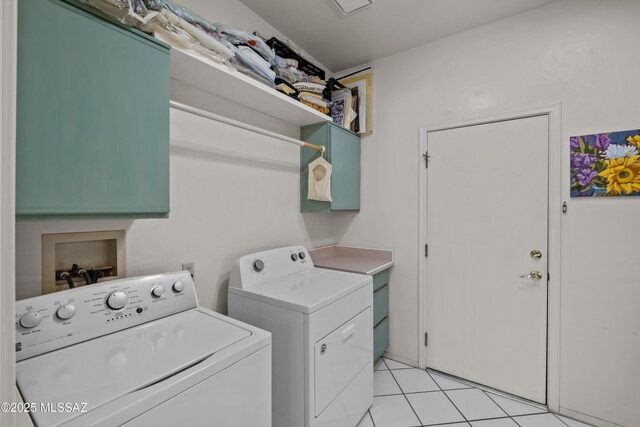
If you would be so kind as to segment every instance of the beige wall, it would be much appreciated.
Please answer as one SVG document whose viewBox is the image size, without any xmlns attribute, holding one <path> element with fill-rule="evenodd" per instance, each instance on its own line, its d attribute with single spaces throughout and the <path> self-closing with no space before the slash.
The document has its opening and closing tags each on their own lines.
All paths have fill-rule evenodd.
<svg viewBox="0 0 640 427">
<path fill-rule="evenodd" d="M 561 305 L 561 365 L 560 406 L 628 426 L 640 425 L 640 410 L 637 405 L 640 393 L 640 312 L 636 306 L 640 298 L 640 257 L 637 250 L 637 220 L 640 209 L 640 199 L 577 200 L 569 198 L 568 139 L 573 135 L 639 128 L 638 99 L 640 92 L 637 19 L 640 14 L 640 1 L 567 0 L 494 23 L 375 62 L 375 133 L 363 141 L 362 168 L 362 209 L 345 234 L 340 243 L 396 249 L 396 261 L 391 280 L 391 353 L 417 362 L 418 358 L 418 262 L 421 255 L 418 251 L 418 128 L 424 126 L 520 110 L 556 103 L 562 103 L 563 196 L 569 206 L 563 221 Z"/>
</svg>

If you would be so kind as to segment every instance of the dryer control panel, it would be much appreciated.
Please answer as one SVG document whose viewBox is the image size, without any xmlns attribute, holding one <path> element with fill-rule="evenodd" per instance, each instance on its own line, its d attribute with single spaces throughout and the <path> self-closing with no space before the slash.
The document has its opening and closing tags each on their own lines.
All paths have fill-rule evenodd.
<svg viewBox="0 0 640 427">
<path fill-rule="evenodd" d="M 311 270 L 315 267 L 306 248 L 302 246 L 291 246 L 289 247 L 279 248 L 256 253 L 241 257 L 234 262 L 230 276 L 229 286 L 239 288 L 247 288 L 256 284 L 287 276 L 307 270 Z"/>
<path fill-rule="evenodd" d="M 18 361 L 144 323 L 197 307 L 197 299 L 192 278 L 188 271 L 110 281 L 44 295 L 16 302 L 16 360 Z"/>
</svg>

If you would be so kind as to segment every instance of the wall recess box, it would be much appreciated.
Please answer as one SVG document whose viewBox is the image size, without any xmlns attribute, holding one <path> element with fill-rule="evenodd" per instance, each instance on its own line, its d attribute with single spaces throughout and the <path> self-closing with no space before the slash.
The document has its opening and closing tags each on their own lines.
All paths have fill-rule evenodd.
<svg viewBox="0 0 640 427">
<path fill-rule="evenodd" d="M 126 273 L 125 230 L 46 234 L 42 234 L 42 293 L 46 294 L 70 288 L 67 280 L 72 280 L 75 287 L 87 285 L 87 279 L 77 272 L 84 270 L 91 276 L 97 279 L 97 283 L 124 277 Z M 71 277 L 66 280 L 62 277 L 64 272 L 69 272 Z"/>
</svg>

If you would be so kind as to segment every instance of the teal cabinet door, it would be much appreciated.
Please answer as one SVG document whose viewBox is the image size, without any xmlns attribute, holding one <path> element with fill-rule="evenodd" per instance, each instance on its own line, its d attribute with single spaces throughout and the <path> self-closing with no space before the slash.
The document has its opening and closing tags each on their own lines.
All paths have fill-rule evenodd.
<svg viewBox="0 0 640 427">
<path fill-rule="evenodd" d="M 97 216 L 163 217 L 169 210 L 169 47 L 140 33 L 119 27 L 67 3 L 55 0 L 18 1 L 17 171 L 17 214 L 19 218 Z"/>
<path fill-rule="evenodd" d="M 360 206 L 361 153 L 360 137 L 341 127 L 335 125 L 330 127 L 331 162 L 333 167 L 332 182 L 332 195 L 331 210 L 359 210 Z"/>
<path fill-rule="evenodd" d="M 389 287 L 385 286 L 380 289 L 374 292 L 373 299 L 373 325 L 376 325 L 381 322 L 384 318 L 388 317 L 389 311 Z"/>
<path fill-rule="evenodd" d="M 308 177 L 309 171 L 308 164 L 320 155 L 318 151 L 302 148 L 300 150 L 300 212 L 330 212 L 330 202 L 324 202 L 307 199 L 308 189 Z M 330 163 L 330 152 L 331 146 L 329 143 L 329 126 L 320 124 L 306 126 L 301 128 L 301 140 L 317 145 L 326 147 L 325 157 Z M 333 193 L 334 182 L 332 180 L 332 191 Z M 335 174 L 335 167 L 331 172 Z"/>
<path fill-rule="evenodd" d="M 373 360 L 377 360 L 382 355 L 389 345 L 389 318 L 387 317 L 374 327 L 373 334 L 373 345 L 374 349 Z"/>
<path fill-rule="evenodd" d="M 374 288 L 373 303 L 374 351 L 374 360 L 380 357 L 389 346 L 389 290 L 390 268 L 377 273 L 373 277 L 373 290 Z"/>
<path fill-rule="evenodd" d="M 331 184 L 332 202 L 321 202 L 307 199 L 308 185 L 308 164 L 320 155 L 317 151 L 301 149 L 301 165 L 300 184 L 301 212 L 358 211 L 360 206 L 361 152 L 360 137 L 356 134 L 332 123 L 327 122 L 319 124 L 311 125 L 301 128 L 301 140 L 326 147 L 325 157 L 332 165 L 332 180 Z"/>
</svg>

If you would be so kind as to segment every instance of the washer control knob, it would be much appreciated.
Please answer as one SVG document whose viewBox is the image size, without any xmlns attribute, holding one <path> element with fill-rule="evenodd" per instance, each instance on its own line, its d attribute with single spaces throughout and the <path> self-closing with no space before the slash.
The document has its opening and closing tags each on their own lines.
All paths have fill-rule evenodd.
<svg viewBox="0 0 640 427">
<path fill-rule="evenodd" d="M 292 261 L 297 261 L 298 259 L 298 255 L 296 253 L 292 253 L 291 256 Z"/>
<path fill-rule="evenodd" d="M 22 327 L 27 328 L 32 328 L 36 326 L 41 322 L 42 318 L 41 314 L 38 312 L 28 312 L 20 317 L 19 323 Z"/>
<path fill-rule="evenodd" d="M 158 297 L 158 298 L 164 295 L 165 294 L 165 290 L 164 286 L 160 285 L 157 285 L 152 288 L 151 292 L 154 297 Z"/>
<path fill-rule="evenodd" d="M 306 254 L 303 252 L 299 252 L 299 254 L 298 255 L 301 260 L 304 260 L 306 258 Z"/>
<path fill-rule="evenodd" d="M 257 272 L 258 272 L 262 271 L 264 267 L 264 263 L 262 260 L 258 259 L 259 260 L 255 260 L 253 264 L 253 269 Z"/>
<path fill-rule="evenodd" d="M 127 303 L 128 297 L 126 293 L 122 291 L 113 291 L 107 298 L 106 303 L 107 307 L 113 310 L 119 310 L 123 308 Z"/>
<path fill-rule="evenodd" d="M 67 320 L 74 316 L 76 311 L 75 306 L 71 304 L 67 304 L 59 307 L 56 312 L 57 317 L 62 320 Z"/>
<path fill-rule="evenodd" d="M 172 288 L 174 292 L 178 293 L 182 292 L 185 288 L 185 286 L 183 282 L 179 280 L 173 284 Z"/>
</svg>

